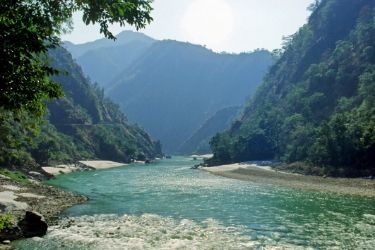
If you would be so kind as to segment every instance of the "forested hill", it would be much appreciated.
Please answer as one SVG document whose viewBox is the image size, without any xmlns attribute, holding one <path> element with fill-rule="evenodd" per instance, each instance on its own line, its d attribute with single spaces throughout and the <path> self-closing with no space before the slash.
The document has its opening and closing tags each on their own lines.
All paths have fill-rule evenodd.
<svg viewBox="0 0 375 250">
<path fill-rule="evenodd" d="M 139 123 L 155 138 L 159 138 L 166 152 L 176 153 L 181 145 L 199 129 L 202 124 L 219 110 L 227 107 L 243 105 L 248 97 L 255 92 L 256 88 L 261 81 L 272 60 L 270 52 L 264 50 L 260 50 L 249 53 L 236 54 L 216 53 L 201 46 L 171 40 L 157 41 L 136 61 L 130 66 L 124 69 L 106 88 L 107 93 L 121 108 L 127 115 L 130 121 Z"/>
<path fill-rule="evenodd" d="M 375 169 L 375 0 L 322 0 L 314 9 L 307 23 L 286 42 L 279 60 L 270 70 L 256 94 L 248 103 L 242 119 L 234 124 L 230 130 L 213 138 L 211 146 L 215 156 L 209 163 L 216 164 L 252 160 L 275 159 L 287 162 L 304 162 L 317 168 L 320 172 L 335 175 L 375 175 Z"/>
<path fill-rule="evenodd" d="M 129 125 L 125 116 L 114 103 L 104 96 L 102 89 L 90 83 L 84 76 L 79 66 L 75 64 L 69 52 L 62 48 L 50 51 L 52 65 L 61 71 L 60 75 L 52 79 L 61 84 L 65 95 L 62 99 L 49 101 L 47 119 L 42 121 L 25 112 L 14 113 L 0 110 L 0 131 L 7 137 L 1 137 L 0 162 L 3 166 L 32 166 L 36 164 L 52 164 L 58 162 L 70 162 L 83 159 L 102 159 L 126 162 L 135 159 L 153 158 L 161 155 L 161 148 L 159 143 L 152 141 L 148 134 L 136 125 Z M 40 133 L 36 133 L 40 124 L 42 124 Z"/>
<path fill-rule="evenodd" d="M 216 134 L 225 130 L 229 128 L 232 122 L 233 122 L 240 110 L 240 107 L 227 107 L 217 112 L 205 122 L 203 124 L 198 130 L 194 132 L 192 136 L 185 141 L 181 146 L 178 151 L 184 154 L 205 154 L 212 153 L 210 149 L 209 144 L 210 139 Z"/>
<path fill-rule="evenodd" d="M 120 110 L 118 106 L 112 102 L 109 98 L 105 97 L 103 89 L 90 83 L 83 75 L 82 71 L 79 66 L 75 64 L 69 52 L 62 48 L 51 51 L 54 67 L 63 71 L 67 71 L 69 75 L 60 75 L 54 79 L 62 85 L 65 94 L 65 98 L 48 104 L 50 114 L 49 119 L 51 123 L 57 127 L 60 131 L 73 136 L 79 142 L 83 142 L 89 153 L 99 158 L 105 159 L 109 159 L 127 162 L 131 159 L 136 159 L 153 158 L 161 155 L 161 149 L 159 144 L 152 141 L 146 132 L 136 125 L 129 125 L 125 116 Z"/>
</svg>

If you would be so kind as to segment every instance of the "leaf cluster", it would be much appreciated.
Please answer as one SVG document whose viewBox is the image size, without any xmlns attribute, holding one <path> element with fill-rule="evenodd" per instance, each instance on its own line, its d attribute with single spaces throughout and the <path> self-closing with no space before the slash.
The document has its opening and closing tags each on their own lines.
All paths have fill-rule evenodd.
<svg viewBox="0 0 375 250">
<path fill-rule="evenodd" d="M 55 48 L 60 44 L 59 35 L 68 29 L 71 17 L 74 11 L 83 11 L 83 18 L 86 23 L 100 23 L 100 30 L 107 38 L 115 38 L 107 27 L 115 22 L 121 25 L 129 24 L 141 29 L 152 20 L 150 13 L 151 9 L 150 0 L 102 0 L 98 1 L 86 0 L 69 0 L 65 1 L 45 0 L 1 0 L 0 13 L 0 63 L 1 67 L 0 84 L 0 107 L 15 111 L 23 109 L 40 116 L 44 114 L 45 108 L 44 100 L 60 97 L 64 94 L 59 85 L 48 77 L 57 73 L 56 69 L 50 66 L 46 56 L 48 49 Z"/>
<path fill-rule="evenodd" d="M 9 229 L 13 226 L 14 220 L 14 216 L 10 214 L 0 214 L 0 232 L 4 230 L 5 229 Z"/>
</svg>

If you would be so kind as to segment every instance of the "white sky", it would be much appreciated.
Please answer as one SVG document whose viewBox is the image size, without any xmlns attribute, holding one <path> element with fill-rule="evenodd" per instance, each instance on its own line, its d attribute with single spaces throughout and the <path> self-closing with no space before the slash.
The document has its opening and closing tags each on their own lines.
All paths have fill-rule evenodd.
<svg viewBox="0 0 375 250">
<path fill-rule="evenodd" d="M 299 27 L 306 23 L 309 13 L 306 8 L 315 0 L 154 0 L 152 5 L 154 9 L 152 13 L 154 20 L 147 28 L 139 31 L 157 39 L 170 39 L 189 42 L 204 45 L 213 50 L 219 52 L 223 51 L 236 53 L 250 51 L 259 48 L 264 48 L 271 50 L 281 47 L 282 37 L 288 35 L 295 33 Z M 80 13 L 76 13 L 73 18 L 74 26 L 73 32 L 62 36 L 62 39 L 70 41 L 74 43 L 82 43 L 95 40 L 104 37 L 99 32 L 98 26 L 86 26 L 81 20 Z M 121 27 L 115 25 L 111 27 L 111 31 L 116 34 L 126 29 L 134 30 L 131 26 Z"/>
</svg>

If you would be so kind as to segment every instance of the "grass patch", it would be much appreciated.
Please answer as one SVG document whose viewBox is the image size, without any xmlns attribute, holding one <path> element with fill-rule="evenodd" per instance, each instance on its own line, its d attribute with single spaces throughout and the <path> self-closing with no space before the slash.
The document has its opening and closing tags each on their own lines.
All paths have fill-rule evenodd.
<svg viewBox="0 0 375 250">
<path fill-rule="evenodd" d="M 7 169 L 2 168 L 1 170 L 0 168 L 0 174 L 8 177 L 14 181 L 20 184 L 25 185 L 30 185 L 31 183 L 26 176 L 22 173 L 18 171 L 11 171 Z"/>
<path fill-rule="evenodd" d="M 5 229 L 7 229 L 12 228 L 14 221 L 14 216 L 10 214 L 0 214 L 0 232 L 4 230 Z"/>
</svg>

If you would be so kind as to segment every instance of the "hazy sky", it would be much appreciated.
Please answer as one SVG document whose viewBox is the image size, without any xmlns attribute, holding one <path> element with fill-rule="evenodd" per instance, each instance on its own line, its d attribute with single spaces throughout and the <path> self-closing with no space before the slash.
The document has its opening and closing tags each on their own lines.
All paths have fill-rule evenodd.
<svg viewBox="0 0 375 250">
<path fill-rule="evenodd" d="M 157 39 L 171 39 L 204 45 L 216 51 L 238 52 L 251 51 L 257 48 L 265 48 L 271 50 L 280 47 L 283 36 L 290 35 L 296 32 L 300 26 L 306 23 L 309 13 L 306 8 L 315 0 L 154 0 L 152 5 L 154 9 L 152 13 L 154 20 L 146 29 L 139 31 Z M 87 26 L 82 23 L 80 14 L 76 13 L 73 18 L 74 26 L 74 31 L 70 34 L 65 35 L 61 38 L 76 43 L 82 43 L 98 39 L 103 37 L 99 32 L 98 26 Z M 114 25 L 110 30 L 115 34 L 127 29 L 135 30 L 129 26 L 121 27 Z"/>
</svg>

